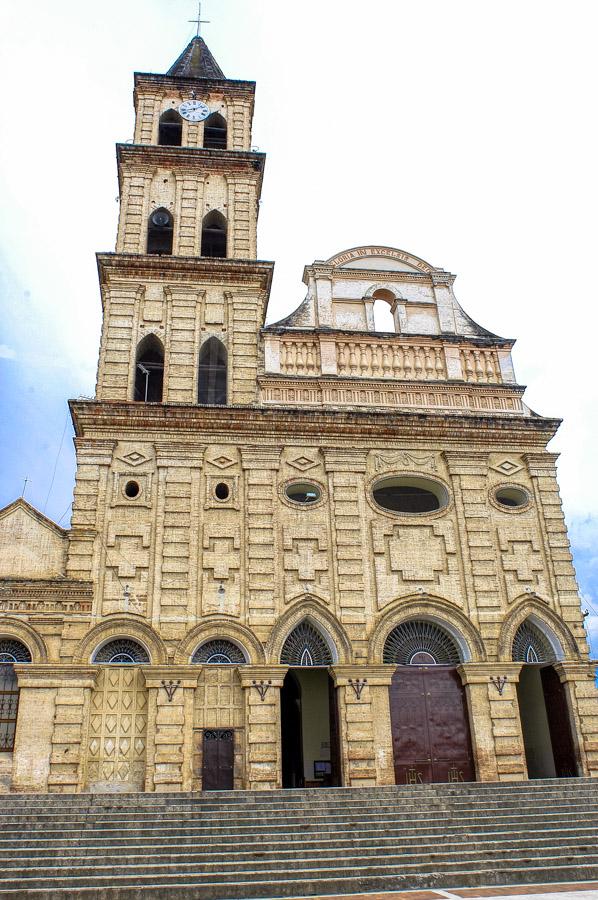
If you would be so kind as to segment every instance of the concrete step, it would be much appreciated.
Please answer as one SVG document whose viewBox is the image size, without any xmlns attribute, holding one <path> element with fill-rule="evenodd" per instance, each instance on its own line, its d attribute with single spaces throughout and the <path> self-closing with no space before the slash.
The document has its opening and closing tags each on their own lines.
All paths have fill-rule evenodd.
<svg viewBox="0 0 598 900">
<path fill-rule="evenodd" d="M 587 880 L 598 879 L 598 783 L 580 778 L 490 785 L 436 785 L 358 789 L 328 789 L 263 792 L 216 792 L 208 794 L 126 795 L 2 795 L 0 806 L 0 897 L 74 898 L 149 900 L 156 898 L 208 900 L 304 896 L 418 888 Z"/>
<path fill-rule="evenodd" d="M 72 875 L 68 877 L 41 876 L 8 878 L 0 877 L 0 891 L 42 889 L 58 891 L 69 889 L 73 892 L 86 888 L 130 887 L 139 889 L 158 884 L 168 891 L 179 885 L 197 887 L 199 897 L 260 897 L 313 895 L 332 892 L 320 889 L 323 883 L 336 884 L 338 893 L 356 893 L 364 881 L 374 882 L 378 889 L 392 890 L 398 887 L 427 887 L 454 884 L 464 885 L 463 876 L 465 872 L 478 878 L 477 883 L 501 883 L 494 880 L 497 872 L 506 873 L 515 870 L 535 873 L 537 878 L 524 878 L 524 883 L 534 880 L 545 882 L 556 881 L 593 880 L 598 874 L 598 856 L 580 860 L 546 856 L 531 860 L 525 857 L 511 859 L 502 867 L 491 860 L 480 861 L 470 866 L 458 860 L 445 864 L 440 872 L 434 863 L 393 866 L 368 864 L 363 866 L 351 864 L 341 871 L 336 867 L 311 868 L 307 866 L 294 870 L 291 877 L 281 878 L 280 871 L 262 868 L 247 869 L 233 879 L 223 873 L 204 873 L 191 867 L 173 872 L 149 873 L 145 863 L 139 865 L 137 871 L 121 874 L 108 867 L 107 872 L 100 868 L 93 874 L 86 876 Z"/>
</svg>

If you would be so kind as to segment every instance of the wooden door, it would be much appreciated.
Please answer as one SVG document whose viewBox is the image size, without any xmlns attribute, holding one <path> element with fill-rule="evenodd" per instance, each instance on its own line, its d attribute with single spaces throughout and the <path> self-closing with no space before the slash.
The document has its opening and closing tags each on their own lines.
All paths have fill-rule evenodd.
<svg viewBox="0 0 598 900">
<path fill-rule="evenodd" d="M 330 749 L 331 767 L 330 786 L 340 786 L 342 783 L 342 775 L 339 719 L 338 708 L 337 691 L 333 679 L 329 673 L 328 678 L 328 690 L 330 733 Z"/>
<path fill-rule="evenodd" d="M 549 666 L 541 670 L 541 677 L 553 754 L 555 769 L 557 777 L 573 777 L 578 775 L 578 770 L 571 729 L 568 704 L 564 686 L 553 667 Z"/>
<path fill-rule="evenodd" d="M 396 783 L 401 784 L 475 780 L 466 703 L 463 688 L 458 674 L 454 668 L 442 666 L 399 666 L 395 672 L 390 689 L 390 700 L 395 776 Z"/>
<path fill-rule="evenodd" d="M 232 790 L 234 786 L 234 731 L 230 729 L 212 729 L 203 731 L 202 778 L 202 790 Z"/>
</svg>

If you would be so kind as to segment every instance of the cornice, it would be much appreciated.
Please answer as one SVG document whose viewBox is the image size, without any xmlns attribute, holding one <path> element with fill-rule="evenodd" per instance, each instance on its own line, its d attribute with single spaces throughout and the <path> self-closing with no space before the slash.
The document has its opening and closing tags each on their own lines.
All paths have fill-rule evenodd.
<svg viewBox="0 0 598 900">
<path fill-rule="evenodd" d="M 274 263 L 269 261 L 205 257 L 137 254 L 97 253 L 98 275 L 102 286 L 107 285 L 110 278 L 115 276 L 145 278 L 191 282 L 206 281 L 232 285 L 242 283 L 250 284 L 254 289 L 256 278 L 259 282 L 258 288 L 269 295 L 274 267 Z"/>
<path fill-rule="evenodd" d="M 199 94 L 211 92 L 216 92 L 242 96 L 248 95 L 252 100 L 255 93 L 256 85 L 255 81 L 231 79 L 193 78 L 182 76 L 172 76 L 157 73 L 135 72 L 134 77 L 135 92 L 143 84 L 166 88 L 175 88 L 181 91 L 195 91 Z"/>
<path fill-rule="evenodd" d="M 185 171 L 199 174 L 208 173 L 229 175 L 234 174 L 243 174 L 256 180 L 258 199 L 261 194 L 266 155 L 258 152 L 207 149 L 191 147 L 177 147 L 148 144 L 116 144 L 116 150 L 119 191 L 122 195 L 123 183 L 123 176 L 125 169 L 132 170 L 137 173 L 153 174 L 156 168 L 171 168 L 176 171 Z"/>
<path fill-rule="evenodd" d="M 249 447 L 268 447 L 274 441 L 286 443 L 302 440 L 318 441 L 322 446 L 339 447 L 344 446 L 370 448 L 373 442 L 389 440 L 441 442 L 446 446 L 504 447 L 506 443 L 526 449 L 542 450 L 558 429 L 561 420 L 505 414 L 497 415 L 468 413 L 450 414 L 437 412 L 394 410 L 327 410 L 271 406 L 265 407 L 249 406 L 210 407 L 187 404 L 142 404 L 130 402 L 106 402 L 71 400 L 69 403 L 76 434 L 103 439 L 108 434 L 137 435 L 148 438 L 153 434 L 164 440 L 171 436 L 179 442 L 183 433 L 188 440 L 195 436 L 200 444 L 207 441 L 222 442 L 241 440 Z"/>
<path fill-rule="evenodd" d="M 291 327 L 274 324 L 267 325 L 260 330 L 263 335 L 288 335 L 295 338 L 309 337 L 340 338 L 345 339 L 352 338 L 359 342 L 366 341 L 380 343 L 384 342 L 405 344 L 414 343 L 425 345 L 450 344 L 465 348 L 472 346 L 483 348 L 511 350 L 515 343 L 515 339 L 504 338 L 497 336 L 473 336 L 443 332 L 438 334 L 399 333 L 395 332 L 384 333 L 350 329 L 341 329 L 325 327 Z"/>
</svg>

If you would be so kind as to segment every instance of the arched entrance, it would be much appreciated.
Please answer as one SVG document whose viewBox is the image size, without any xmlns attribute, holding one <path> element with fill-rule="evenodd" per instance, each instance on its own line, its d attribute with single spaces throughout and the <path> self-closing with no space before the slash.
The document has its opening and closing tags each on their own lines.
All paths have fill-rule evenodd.
<svg viewBox="0 0 598 900">
<path fill-rule="evenodd" d="M 551 643 L 543 632 L 529 619 L 522 623 L 516 633 L 513 644 L 513 660 L 523 662 L 517 689 L 520 718 L 529 778 L 573 777 L 579 774 L 570 721 L 569 705 L 564 687 L 552 663 L 556 661 L 556 655 Z"/>
<path fill-rule="evenodd" d="M 336 690 L 328 668 L 333 662 L 332 653 L 325 639 L 310 622 L 302 621 L 288 636 L 281 653 L 281 662 L 289 666 L 281 692 L 282 785 L 286 788 L 334 786 L 340 785 L 340 754 Z"/>
<path fill-rule="evenodd" d="M 411 620 L 402 623 L 390 632 L 384 647 L 384 662 L 397 665 L 390 688 L 390 703 L 395 779 L 397 784 L 474 781 L 475 775 L 465 693 L 456 667 L 461 661 L 459 650 L 452 636 L 437 623 L 421 620 Z"/>
</svg>

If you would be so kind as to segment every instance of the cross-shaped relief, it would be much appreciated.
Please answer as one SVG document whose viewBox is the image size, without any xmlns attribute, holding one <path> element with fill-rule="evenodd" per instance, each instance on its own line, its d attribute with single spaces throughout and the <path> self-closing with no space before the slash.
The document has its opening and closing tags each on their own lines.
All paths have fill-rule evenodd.
<svg viewBox="0 0 598 900">
<path fill-rule="evenodd" d="M 458 590 L 458 571 L 452 526 L 448 521 L 431 525 L 396 525 L 376 523 L 372 524 L 372 535 L 378 606 L 382 607 L 402 593 L 413 590 L 416 585 L 437 584 L 441 590 L 452 594 Z"/>
<path fill-rule="evenodd" d="M 394 529 L 394 535 L 385 537 L 385 550 L 389 571 L 398 572 L 405 581 L 438 581 L 438 574 L 446 570 L 446 553 L 443 536 L 435 536 L 431 528 L 414 527 L 410 526 L 404 527 L 399 526 Z"/>
<path fill-rule="evenodd" d="M 512 572 L 518 581 L 538 584 L 538 573 L 542 572 L 544 568 L 540 552 L 535 550 L 531 541 L 509 541 L 509 549 L 503 552 L 502 559 L 504 572 Z"/>
<path fill-rule="evenodd" d="M 132 599 L 139 600 L 139 595 L 145 593 L 149 566 L 149 556 L 150 536 L 149 527 L 141 527 L 136 534 L 124 534 L 118 533 L 117 526 L 110 528 L 107 540 L 106 555 L 106 561 L 107 579 L 105 584 L 104 595 L 104 600 L 122 600 L 123 595 L 124 581 L 131 584 L 130 593 Z"/>
<path fill-rule="evenodd" d="M 211 571 L 213 580 L 218 582 L 230 579 L 234 581 L 234 570 L 239 570 L 239 562 L 238 543 L 235 548 L 235 539 L 231 536 L 226 537 L 208 537 L 204 544 L 207 548 L 203 554 L 203 566 L 205 570 Z"/>
<path fill-rule="evenodd" d="M 306 534 L 297 535 L 296 529 L 287 528 L 284 533 L 284 543 L 285 595 L 287 602 L 305 591 L 315 590 L 319 593 L 323 592 L 327 594 L 329 590 L 329 580 L 328 575 L 329 563 L 327 550 L 328 546 L 324 529 L 315 529 L 310 536 Z"/>
</svg>

